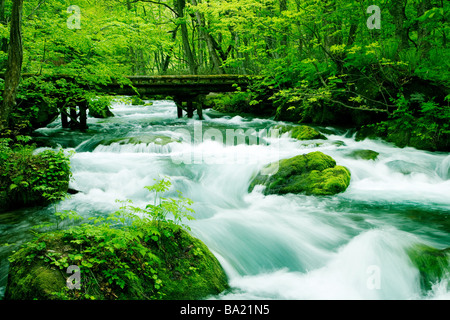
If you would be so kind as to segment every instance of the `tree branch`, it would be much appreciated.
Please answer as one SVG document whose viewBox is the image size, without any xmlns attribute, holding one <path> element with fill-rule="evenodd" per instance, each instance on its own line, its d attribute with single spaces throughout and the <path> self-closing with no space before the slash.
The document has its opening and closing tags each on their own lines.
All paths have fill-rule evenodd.
<svg viewBox="0 0 450 320">
<path fill-rule="evenodd" d="M 159 5 L 163 5 L 164 6 L 170 10 L 178 17 L 178 13 L 171 7 L 167 4 L 159 1 L 145 0 L 132 0 L 134 1 L 130 1 L 130 3 L 144 2 L 151 3 Z"/>
</svg>

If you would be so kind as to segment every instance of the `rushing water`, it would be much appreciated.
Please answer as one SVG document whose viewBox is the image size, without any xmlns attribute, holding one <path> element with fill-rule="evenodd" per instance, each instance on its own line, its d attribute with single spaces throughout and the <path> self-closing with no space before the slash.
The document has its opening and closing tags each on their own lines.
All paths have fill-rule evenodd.
<svg viewBox="0 0 450 320">
<path fill-rule="evenodd" d="M 368 140 L 357 142 L 349 133 L 333 128 L 321 128 L 329 140 L 302 142 L 291 139 L 286 135 L 279 137 L 271 136 L 268 129 L 279 123 L 271 120 L 222 115 L 213 111 L 207 111 L 203 122 L 192 119 L 177 119 L 175 104 L 170 101 L 155 101 L 153 106 L 132 106 L 121 103 L 114 104 L 114 118 L 100 120 L 89 118 L 90 129 L 84 133 L 62 129 L 58 121 L 38 131 L 42 139 L 75 152 L 71 160 L 74 177 L 70 187 L 80 192 L 59 205 L 59 209 L 72 209 L 85 216 L 111 213 L 119 207 L 116 199 L 132 199 L 137 206 L 147 204 L 153 196 L 144 189 L 160 176 L 170 177 L 174 189 L 193 200 L 196 220 L 189 222 L 193 234 L 207 244 L 222 264 L 229 277 L 231 290 L 212 299 L 450 299 L 448 276 L 435 283 L 429 292 L 421 292 L 419 272 L 410 261 L 405 249 L 414 244 L 421 243 L 442 249 L 450 246 L 450 154 L 420 151 L 412 148 L 397 148 L 383 141 Z M 249 194 L 248 189 L 252 176 L 268 162 L 319 150 L 333 157 L 339 165 L 348 167 L 352 174 L 351 184 L 345 193 L 329 197 L 321 197 L 298 195 L 264 196 L 259 187 Z M 30 226 L 49 220 L 53 209 L 49 207 L 20 210 L 0 215 L 0 243 L 19 243 L 28 239 Z M 0 297 L 4 290 L 8 270 L 7 257 L 16 246 L 2 246 L 0 250 Z M 349 154 L 357 149 L 370 149 L 379 153 L 377 161 L 356 159 Z M 231 141 L 228 132 L 247 138 L 247 142 Z M 126 143 L 125 137 L 138 137 L 144 141 L 139 144 Z M 166 137 L 174 139 L 170 144 L 161 143 Z"/>
</svg>

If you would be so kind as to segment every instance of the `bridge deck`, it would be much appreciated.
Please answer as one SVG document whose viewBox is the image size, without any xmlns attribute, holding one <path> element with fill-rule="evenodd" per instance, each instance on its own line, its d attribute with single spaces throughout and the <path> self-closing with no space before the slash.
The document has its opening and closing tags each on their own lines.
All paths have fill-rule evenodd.
<svg viewBox="0 0 450 320">
<path fill-rule="evenodd" d="M 167 75 L 163 76 L 131 76 L 127 77 L 139 94 L 145 95 L 160 94 L 183 96 L 196 96 L 202 94 L 206 94 L 210 92 L 228 92 L 235 91 L 237 86 L 241 87 L 246 87 L 249 83 L 249 77 L 237 75 L 181 75 Z M 122 86 L 116 82 L 105 86 L 105 90 L 111 90 L 117 94 L 130 95 L 136 94 L 133 88 L 129 86 Z"/>
<path fill-rule="evenodd" d="M 187 112 L 187 117 L 192 117 L 195 109 L 200 119 L 202 119 L 203 103 L 205 95 L 214 92 L 231 92 L 236 91 L 237 87 L 244 89 L 251 83 L 251 76 L 235 75 L 226 75 L 173 75 L 151 76 L 130 76 L 126 77 L 131 81 L 132 86 L 121 84 L 116 80 L 112 79 L 111 83 L 96 88 L 107 94 L 118 95 L 134 95 L 138 94 L 142 96 L 164 95 L 173 97 L 178 109 L 178 116 L 183 117 L 183 110 Z M 67 108 L 67 102 L 60 106 L 61 116 L 63 127 L 78 128 L 84 129 L 87 128 L 86 122 L 88 105 L 88 101 L 76 102 L 72 101 Z M 56 80 L 64 78 L 68 81 L 76 81 L 76 77 L 67 75 L 50 75 L 46 77 L 50 80 Z M 23 78 L 38 76 L 34 74 L 21 74 Z M 0 79 L 5 76 L 0 74 Z M 75 108 L 79 109 L 78 113 Z"/>
</svg>

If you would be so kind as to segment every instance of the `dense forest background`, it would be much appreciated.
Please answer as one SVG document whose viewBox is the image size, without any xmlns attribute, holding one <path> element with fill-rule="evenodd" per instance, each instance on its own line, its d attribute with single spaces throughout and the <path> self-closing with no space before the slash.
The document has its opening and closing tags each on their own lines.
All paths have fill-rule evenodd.
<svg viewBox="0 0 450 320">
<path fill-rule="evenodd" d="M 450 52 L 448 46 L 450 33 L 449 18 L 449 2 L 442 0 L 321 1 L 313 0 L 173 0 L 149 1 L 121 0 L 89 1 L 56 1 L 34 0 L 23 3 L 22 25 L 23 41 L 23 72 L 37 75 L 22 81 L 15 114 L 27 114 L 31 122 L 43 117 L 38 109 L 57 109 L 56 100 L 63 96 L 67 99 L 88 94 L 77 85 L 50 80 L 49 76 L 61 74 L 71 75 L 92 85 L 92 93 L 96 84 L 108 82 L 112 77 L 119 78 L 125 75 L 206 74 L 240 74 L 257 76 L 249 89 L 223 101 L 231 111 L 269 114 L 283 120 L 358 127 L 376 124 L 372 129 L 366 129 L 365 135 L 377 134 L 386 137 L 395 137 L 400 145 L 412 145 L 434 150 L 449 150 L 450 116 L 449 106 Z M 6 70 L 12 1 L 0 0 L 0 69 Z"/>
</svg>

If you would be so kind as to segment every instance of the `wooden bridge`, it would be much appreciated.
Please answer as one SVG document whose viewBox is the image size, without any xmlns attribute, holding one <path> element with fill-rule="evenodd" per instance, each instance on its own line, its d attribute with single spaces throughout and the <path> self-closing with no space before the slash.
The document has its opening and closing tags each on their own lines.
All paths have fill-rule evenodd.
<svg viewBox="0 0 450 320">
<path fill-rule="evenodd" d="M 131 76 L 127 77 L 131 82 L 132 85 L 123 85 L 114 81 L 110 84 L 101 87 L 100 90 L 106 94 L 117 95 L 126 95 L 131 96 L 139 94 L 142 97 L 149 97 L 159 95 L 171 96 L 176 104 L 179 118 L 183 117 L 183 111 L 186 111 L 188 117 L 192 119 L 195 109 L 200 119 L 203 119 L 203 103 L 206 96 L 210 93 L 220 93 L 236 91 L 237 87 L 245 90 L 250 82 L 249 76 L 231 75 L 179 75 L 175 76 L 169 75 L 166 76 Z M 87 102 L 83 102 L 76 105 L 72 105 L 61 109 L 62 121 L 63 127 L 67 128 L 71 127 L 84 129 L 88 127 L 86 123 L 88 106 Z"/>
</svg>

